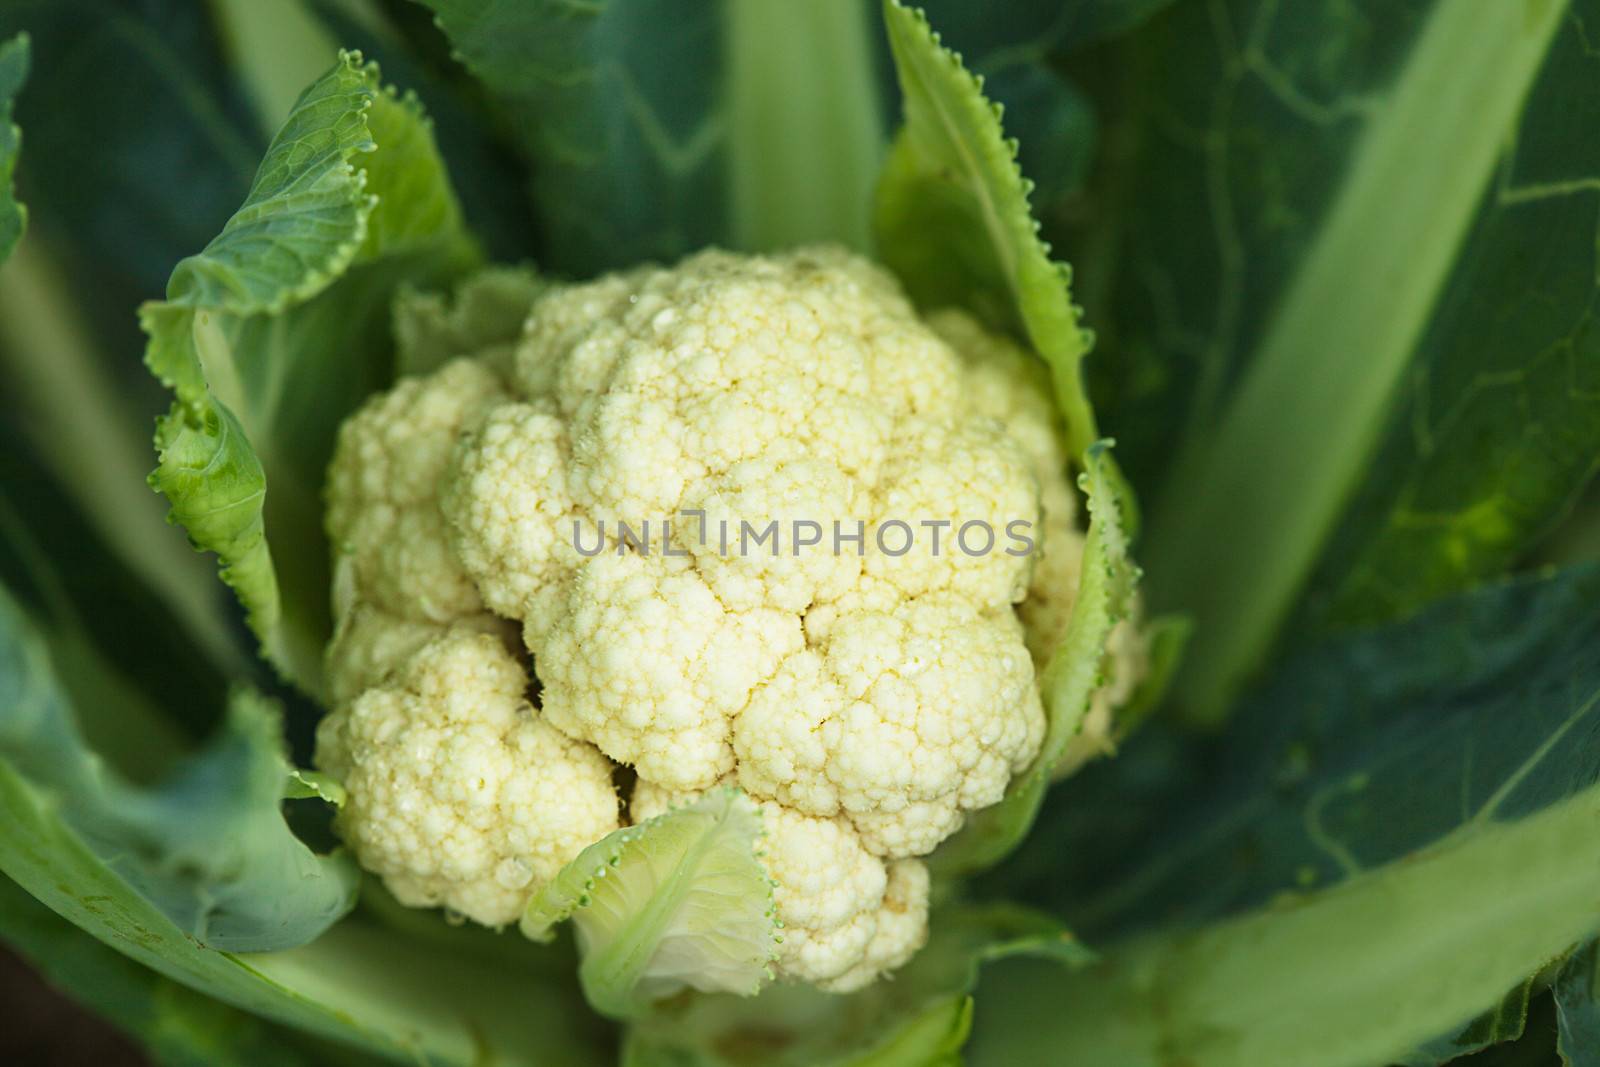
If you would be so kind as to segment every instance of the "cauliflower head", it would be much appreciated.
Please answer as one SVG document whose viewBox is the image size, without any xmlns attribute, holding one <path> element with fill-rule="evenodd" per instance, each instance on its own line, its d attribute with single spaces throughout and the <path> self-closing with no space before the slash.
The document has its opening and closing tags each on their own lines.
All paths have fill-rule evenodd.
<svg viewBox="0 0 1600 1067">
<path fill-rule="evenodd" d="M 1070 616 L 1084 539 L 1046 372 L 1036 358 L 957 311 L 920 317 L 887 273 L 842 249 L 812 248 L 762 258 L 714 251 L 581 284 L 529 289 L 526 324 L 473 335 L 473 347 L 444 360 L 437 350 L 463 331 L 427 331 L 429 375 L 403 379 L 344 424 L 328 478 L 328 527 L 335 549 L 337 630 L 327 659 L 337 705 L 319 735 L 319 765 L 343 779 L 350 798 L 338 824 L 359 859 L 408 904 L 442 904 L 482 923 L 503 924 L 585 846 L 624 824 L 639 824 L 724 784 L 737 786 L 762 809 L 765 866 L 783 936 L 774 964 L 779 975 L 845 992 L 903 964 L 927 938 L 928 855 L 1035 760 L 1046 732 L 1038 675 Z M 1126 677 L 1092 722 L 1108 736 L 1111 705 L 1132 687 Z"/>
</svg>

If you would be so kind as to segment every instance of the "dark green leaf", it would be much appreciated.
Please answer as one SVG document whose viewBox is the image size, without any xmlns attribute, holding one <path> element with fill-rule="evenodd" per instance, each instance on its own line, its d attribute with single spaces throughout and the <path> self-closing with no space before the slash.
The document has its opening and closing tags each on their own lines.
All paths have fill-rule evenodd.
<svg viewBox="0 0 1600 1067">
<path fill-rule="evenodd" d="M 1062 72 L 1059 55 L 1104 35 L 1119 32 L 1170 0 L 1096 0 L 1063 3 L 1058 0 L 1013 0 L 999 19 L 989 7 L 960 0 L 926 0 L 920 5 L 946 44 L 960 55 L 966 68 L 983 80 L 984 94 L 1004 107 L 1005 128 L 1018 142 L 1018 158 L 1023 172 L 1036 184 L 1035 203 L 1050 206 L 1085 178 L 1095 146 L 1097 125 L 1092 104 Z"/>
<path fill-rule="evenodd" d="M 1313 581 L 1309 623 L 1342 625 L 1398 617 L 1483 575 L 1501 573 L 1530 542 L 1563 514 L 1596 469 L 1600 432 L 1600 338 L 1592 322 L 1600 306 L 1600 273 L 1596 270 L 1595 219 L 1600 209 L 1600 156 L 1588 134 L 1600 119 L 1600 60 L 1580 21 L 1600 16 L 1600 6 L 1580 1 L 1554 42 L 1528 98 L 1514 143 L 1477 211 L 1425 334 L 1419 340 L 1384 440 Z"/>
<path fill-rule="evenodd" d="M 1168 922 L 1194 925 L 1264 904 L 1284 892 L 1326 885 L 1393 861 L 1468 827 L 1536 812 L 1588 786 L 1600 771 L 1600 749 L 1589 742 L 1600 726 L 1592 698 L 1600 687 L 1600 566 L 1458 596 L 1413 620 L 1325 644 L 1286 661 L 1241 711 L 1223 739 L 1193 745 L 1155 727 L 1136 736 L 1117 759 L 1089 769 L 1053 791 L 1045 828 L 1029 845 L 1028 870 L 1013 871 L 1013 887 L 1060 910 L 1092 940 Z M 1109 826 L 1084 814 L 1107 809 L 1116 799 L 1126 806 Z"/>
<path fill-rule="evenodd" d="M 704 2 L 700 0 L 599 0 L 590 4 L 546 0 L 425 0 L 465 63 L 499 101 L 534 168 L 533 194 L 545 231 L 546 267 L 583 274 L 629 266 L 648 258 L 670 259 L 710 243 L 755 250 L 825 239 L 865 245 L 869 184 L 882 149 L 881 108 L 871 67 L 867 12 L 854 0 Z"/>
<path fill-rule="evenodd" d="M 1145 555 L 1157 606 L 1193 611 L 1197 634 L 1177 690 L 1186 708 L 1214 718 L 1282 632 L 1340 523 L 1335 552 L 1315 581 L 1326 619 L 1389 618 L 1501 568 L 1586 477 L 1600 434 L 1583 378 L 1594 294 L 1591 139 L 1596 61 L 1584 38 L 1594 0 L 1483 6 L 1471 0 L 1315 5 L 1294 11 L 1268 0 L 1181 3 L 1131 38 L 1122 58 L 1137 75 L 1109 88 L 1139 101 L 1120 139 L 1131 147 L 1123 164 L 1104 173 L 1102 230 L 1085 241 L 1109 249 L 1095 264 L 1116 274 L 1105 317 L 1107 409 L 1142 486 L 1159 483 Z"/>
<path fill-rule="evenodd" d="M 21 146 L 21 134 L 12 119 L 13 106 L 27 76 L 29 55 L 29 40 L 24 34 L 7 41 L 0 41 L 0 264 L 6 260 L 22 235 L 27 215 L 25 207 L 15 199 L 13 176 Z"/>
<path fill-rule="evenodd" d="M 196 642 L 167 604 L 108 547 L 61 485 L 52 479 L 39 454 L 5 424 L 0 422 L 0 585 L 9 589 L 49 643 L 57 663 L 85 664 L 85 670 L 69 666 L 60 673 L 74 704 L 88 712 L 79 723 L 92 747 L 110 753 L 116 769 L 142 779 L 169 766 L 185 746 L 219 724 L 230 681 L 245 674 L 251 662 L 232 645 L 226 632 L 215 635 L 227 651 L 216 653 Z M 108 669 L 122 681 L 115 687 L 100 685 Z M 223 593 L 207 575 L 209 590 L 220 599 Z"/>
<path fill-rule="evenodd" d="M 1559 1049 L 1564 1063 L 1569 1067 L 1587 1067 L 1600 1061 L 1600 970 L 1600 953 L 1595 942 L 1591 942 L 1568 958 L 1557 973 L 1553 986 L 1554 1000 L 1557 1012 Z"/>
<path fill-rule="evenodd" d="M 1298 895 L 1214 924 L 1145 937 L 1107 950 L 1101 965 L 1073 975 L 1040 968 L 991 977 L 976 1033 L 977 1062 L 1115 1063 L 1121 1067 L 1162 1067 L 1179 1049 L 1186 1067 L 1366 1067 L 1399 1061 L 1441 1032 L 1456 1031 L 1600 925 L 1592 882 L 1597 853 L 1592 827 L 1600 812 L 1600 795 L 1594 786 L 1526 817 L 1477 825 L 1386 866 L 1362 872 L 1331 888 Z"/>
<path fill-rule="evenodd" d="M 10 880 L 0 876 L 0 938 L 22 954 L 51 985 L 64 990 L 84 1006 L 99 1013 L 141 1043 L 153 1061 L 167 1067 L 312 1067 L 319 1062 L 302 1047 L 306 1042 L 208 996 L 178 984 L 121 955 L 49 910 Z"/>
<path fill-rule="evenodd" d="M 74 277 L 95 279 L 94 314 L 120 326 L 119 341 L 132 335 L 127 308 L 161 289 L 174 262 L 211 238 L 247 188 L 261 149 L 243 97 L 238 91 L 206 7 L 183 0 L 143 0 L 135 5 L 96 0 L 0 0 L 0 38 L 24 29 L 30 34 L 34 61 L 29 87 L 18 103 L 18 118 L 28 133 L 28 151 L 20 175 L 37 231 L 71 256 Z"/>
</svg>

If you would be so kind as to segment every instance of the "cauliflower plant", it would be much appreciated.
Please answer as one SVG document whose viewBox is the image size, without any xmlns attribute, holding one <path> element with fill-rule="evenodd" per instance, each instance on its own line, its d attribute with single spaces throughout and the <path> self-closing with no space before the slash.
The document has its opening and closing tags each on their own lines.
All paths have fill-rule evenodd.
<svg viewBox="0 0 1600 1067">
<path fill-rule="evenodd" d="M 772 967 L 780 976 L 844 992 L 906 962 L 927 937 L 930 873 L 922 860 L 1035 761 L 1047 730 L 1038 678 L 1071 610 L 1084 541 L 1046 374 L 1035 358 L 955 310 L 920 317 L 887 273 L 846 251 L 822 246 L 761 258 L 708 250 L 672 267 L 649 267 L 538 293 L 515 344 L 489 340 L 378 396 L 344 424 L 328 478 L 328 527 L 335 547 L 337 632 L 327 655 L 331 689 L 340 703 L 319 734 L 318 760 L 350 793 L 338 826 L 357 855 L 405 904 L 441 905 L 489 926 L 509 923 L 587 846 L 626 825 L 642 825 L 721 786 L 735 786 L 760 808 L 764 833 L 756 844 L 779 930 Z M 1110 688 L 1098 696 L 1085 751 L 1105 742 L 1113 699 L 1125 697 L 1140 670 L 1137 633 L 1124 626 Z M 711 972 L 683 976 L 685 984 L 725 988 Z"/>
</svg>

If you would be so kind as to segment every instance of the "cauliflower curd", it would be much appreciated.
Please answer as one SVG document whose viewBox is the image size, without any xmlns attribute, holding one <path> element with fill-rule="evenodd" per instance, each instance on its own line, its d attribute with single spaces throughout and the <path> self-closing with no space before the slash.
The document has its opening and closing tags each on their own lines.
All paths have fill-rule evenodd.
<svg viewBox="0 0 1600 1067">
<path fill-rule="evenodd" d="M 843 250 L 816 248 L 763 258 L 708 251 L 669 268 L 649 267 L 537 293 L 519 338 L 493 338 L 374 399 L 343 426 L 328 478 L 328 526 L 335 547 L 337 632 L 329 651 L 330 688 L 340 703 L 319 732 L 318 764 L 342 779 L 350 797 L 338 825 L 359 859 L 409 905 L 442 905 L 486 925 L 514 922 L 532 894 L 592 841 L 726 784 L 738 786 L 763 809 L 763 860 L 783 934 L 774 965 L 780 975 L 839 991 L 857 988 L 906 961 L 927 938 L 928 872 L 921 860 L 1032 763 L 1046 731 L 1037 674 L 1063 630 L 1075 593 L 1082 538 L 1045 371 L 1035 358 L 955 311 L 920 318 L 887 273 Z M 741 551 L 726 542 L 777 520 L 777 537 Z"/>
</svg>

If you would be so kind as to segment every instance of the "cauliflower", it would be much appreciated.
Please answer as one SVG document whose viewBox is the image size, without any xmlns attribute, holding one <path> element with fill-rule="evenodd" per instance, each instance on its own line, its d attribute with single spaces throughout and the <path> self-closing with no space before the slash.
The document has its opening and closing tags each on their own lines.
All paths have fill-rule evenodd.
<svg viewBox="0 0 1600 1067">
<path fill-rule="evenodd" d="M 350 793 L 338 824 L 360 859 L 407 903 L 442 904 L 483 923 L 504 924 L 583 849 L 620 826 L 613 768 L 630 767 L 625 808 L 634 827 L 722 786 L 737 786 L 761 809 L 761 856 L 783 936 L 774 963 L 778 975 L 845 992 L 903 964 L 927 938 L 928 855 L 1035 760 L 1046 733 L 1038 677 L 1071 612 L 1083 539 L 1047 377 L 1036 359 L 956 311 L 920 318 L 886 273 L 841 249 L 813 248 L 765 258 L 706 251 L 669 268 L 651 267 L 530 294 L 528 322 L 513 345 L 497 337 L 372 401 L 344 425 L 329 476 L 328 525 L 336 550 L 338 628 L 327 657 L 331 688 L 341 702 L 319 734 L 318 760 Z M 538 707 L 518 655 L 531 653 Z M 1115 680 L 1129 692 L 1138 656 Z M 1115 694 L 1097 722 L 1104 742 Z"/>
</svg>

